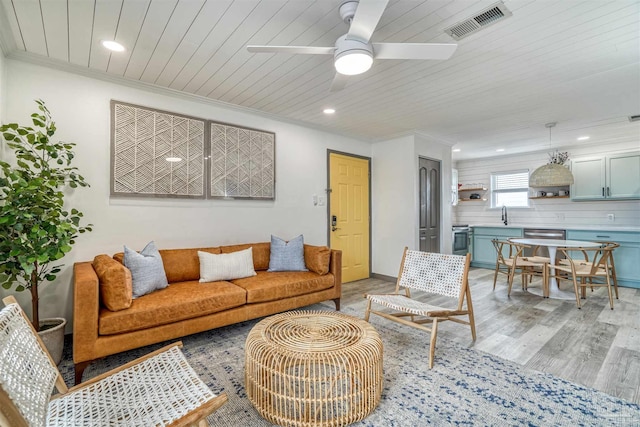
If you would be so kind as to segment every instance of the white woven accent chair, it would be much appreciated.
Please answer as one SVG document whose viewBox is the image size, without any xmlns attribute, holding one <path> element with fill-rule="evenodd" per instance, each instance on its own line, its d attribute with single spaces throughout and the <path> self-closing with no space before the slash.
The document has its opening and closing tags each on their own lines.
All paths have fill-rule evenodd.
<svg viewBox="0 0 640 427">
<path fill-rule="evenodd" d="M 215 395 L 200 379 L 188 363 L 180 349 L 181 343 L 172 344 L 69 389 L 40 339 L 14 298 L 10 296 L 3 300 L 6 306 L 0 312 L 0 425 L 15 427 L 70 426 L 141 426 L 207 426 L 206 418 L 228 400 L 226 394 Z M 59 393 L 51 396 L 55 385 Z"/>
<path fill-rule="evenodd" d="M 369 294 L 365 295 L 368 301 L 364 319 L 369 322 L 371 312 L 390 320 L 421 329 L 431 333 L 429 359 L 429 370 L 433 366 L 438 326 L 438 322 L 450 321 L 470 326 L 473 340 L 477 340 L 470 289 L 468 285 L 468 274 L 470 262 L 470 255 L 463 256 L 424 252 L 411 250 L 405 247 L 394 294 Z M 427 294 L 449 297 L 452 305 L 448 307 L 432 305 L 412 298 L 411 290 L 421 291 Z M 393 312 L 372 310 L 373 303 L 392 310 Z M 403 293 L 400 288 L 405 288 Z"/>
</svg>

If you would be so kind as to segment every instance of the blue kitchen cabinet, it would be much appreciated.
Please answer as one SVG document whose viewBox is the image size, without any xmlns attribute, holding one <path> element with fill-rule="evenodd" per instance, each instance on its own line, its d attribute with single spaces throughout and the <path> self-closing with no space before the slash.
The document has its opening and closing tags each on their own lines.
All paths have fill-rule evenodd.
<svg viewBox="0 0 640 427">
<path fill-rule="evenodd" d="M 582 230 L 567 230 L 567 239 L 573 240 L 592 241 L 611 241 L 620 244 L 620 247 L 616 248 L 613 253 L 617 276 L 619 285 L 634 288 L 640 288 L 640 232 L 622 231 L 604 231 Z"/>
<path fill-rule="evenodd" d="M 473 232 L 472 259 L 471 266 L 495 269 L 496 259 L 496 252 L 492 243 L 492 239 L 505 240 L 509 238 L 516 238 L 523 237 L 523 228 L 494 227 L 473 227 Z M 503 255 L 508 256 L 508 252 Z"/>
</svg>

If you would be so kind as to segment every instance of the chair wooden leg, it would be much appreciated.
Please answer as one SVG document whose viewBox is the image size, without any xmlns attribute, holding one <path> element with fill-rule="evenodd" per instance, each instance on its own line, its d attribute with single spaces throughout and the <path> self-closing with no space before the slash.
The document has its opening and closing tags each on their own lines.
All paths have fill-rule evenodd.
<svg viewBox="0 0 640 427">
<path fill-rule="evenodd" d="M 612 288 L 609 276 L 607 274 L 606 280 L 607 278 L 607 287 L 611 310 L 613 310 L 613 297 Z"/>
<path fill-rule="evenodd" d="M 508 295 L 509 297 L 512 289 L 512 285 L 515 271 L 515 267 L 510 267 L 508 273 Z"/>
<path fill-rule="evenodd" d="M 336 309 L 336 311 L 340 311 L 340 298 L 335 298 L 337 299 L 333 299 Z"/>
<path fill-rule="evenodd" d="M 429 369 L 433 368 L 435 350 L 437 335 L 438 320 L 436 317 L 433 321 L 432 326 L 430 343 L 429 364 Z"/>
<path fill-rule="evenodd" d="M 499 270 L 499 266 L 497 262 L 494 274 L 493 287 L 494 292 L 495 290 L 496 284 L 498 272 Z"/>
<path fill-rule="evenodd" d="M 611 276 L 613 283 L 615 291 L 615 295 L 616 299 L 619 299 L 618 288 L 617 276 L 616 275 L 615 266 L 613 263 L 613 257 L 611 257 L 611 261 L 612 261 L 610 268 L 611 268 Z"/>
<path fill-rule="evenodd" d="M 472 336 L 473 341 L 476 341 L 476 332 L 474 314 L 473 309 L 473 305 L 471 299 L 471 295 L 469 286 L 467 286 L 466 292 L 466 296 L 467 308 L 469 312 L 468 317 L 469 315 L 469 322 L 471 330 Z"/>
<path fill-rule="evenodd" d="M 364 320 L 368 322 L 369 322 L 371 306 L 372 302 L 371 300 L 368 300 L 367 306 L 365 311 Z"/>
<path fill-rule="evenodd" d="M 91 361 L 84 361 L 86 362 L 81 362 L 77 363 L 74 365 L 75 375 L 75 381 L 74 385 L 77 385 L 81 383 L 84 370 L 93 362 Z"/>
<path fill-rule="evenodd" d="M 580 296 L 580 292 L 578 288 L 578 284 L 576 278 L 574 277 L 573 279 L 575 296 L 576 298 L 578 308 L 581 309 Z"/>
</svg>

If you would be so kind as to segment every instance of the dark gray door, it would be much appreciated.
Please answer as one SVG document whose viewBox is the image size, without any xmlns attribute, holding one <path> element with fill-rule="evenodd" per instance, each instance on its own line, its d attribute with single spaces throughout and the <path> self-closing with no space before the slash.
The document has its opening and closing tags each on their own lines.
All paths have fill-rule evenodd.
<svg viewBox="0 0 640 427">
<path fill-rule="evenodd" d="M 430 252 L 440 252 L 440 193 L 441 183 L 440 162 L 433 160 L 420 157 L 419 162 L 419 234 L 420 250 Z"/>
</svg>

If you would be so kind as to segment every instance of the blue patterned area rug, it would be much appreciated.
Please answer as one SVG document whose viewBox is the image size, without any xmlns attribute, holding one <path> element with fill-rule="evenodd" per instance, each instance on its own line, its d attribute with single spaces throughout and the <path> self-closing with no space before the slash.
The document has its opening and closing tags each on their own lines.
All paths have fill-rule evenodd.
<svg viewBox="0 0 640 427">
<path fill-rule="evenodd" d="M 384 341 L 384 387 L 380 404 L 366 419 L 351 425 L 364 426 L 479 425 L 484 426 L 640 426 L 640 406 L 550 375 L 526 369 L 515 363 L 456 344 L 446 338 L 446 331 L 442 327 L 438 338 L 434 369 L 428 370 L 428 333 L 372 316 L 371 320 Z M 246 395 L 244 387 L 244 345 L 246 337 L 256 320 L 197 334 L 183 338 L 184 350 L 189 362 L 215 393 L 226 392 L 230 401 L 208 419 L 211 426 L 271 426 L 252 406 Z M 160 347 L 156 345 L 106 358 L 91 365 L 85 373 L 85 380 Z M 68 349 L 60 368 L 67 383 L 71 385 L 73 376 L 70 352 Z M 343 312 L 362 318 L 362 312 L 348 306 Z M 306 308 L 329 310 L 329 305 L 317 304 Z"/>
</svg>

